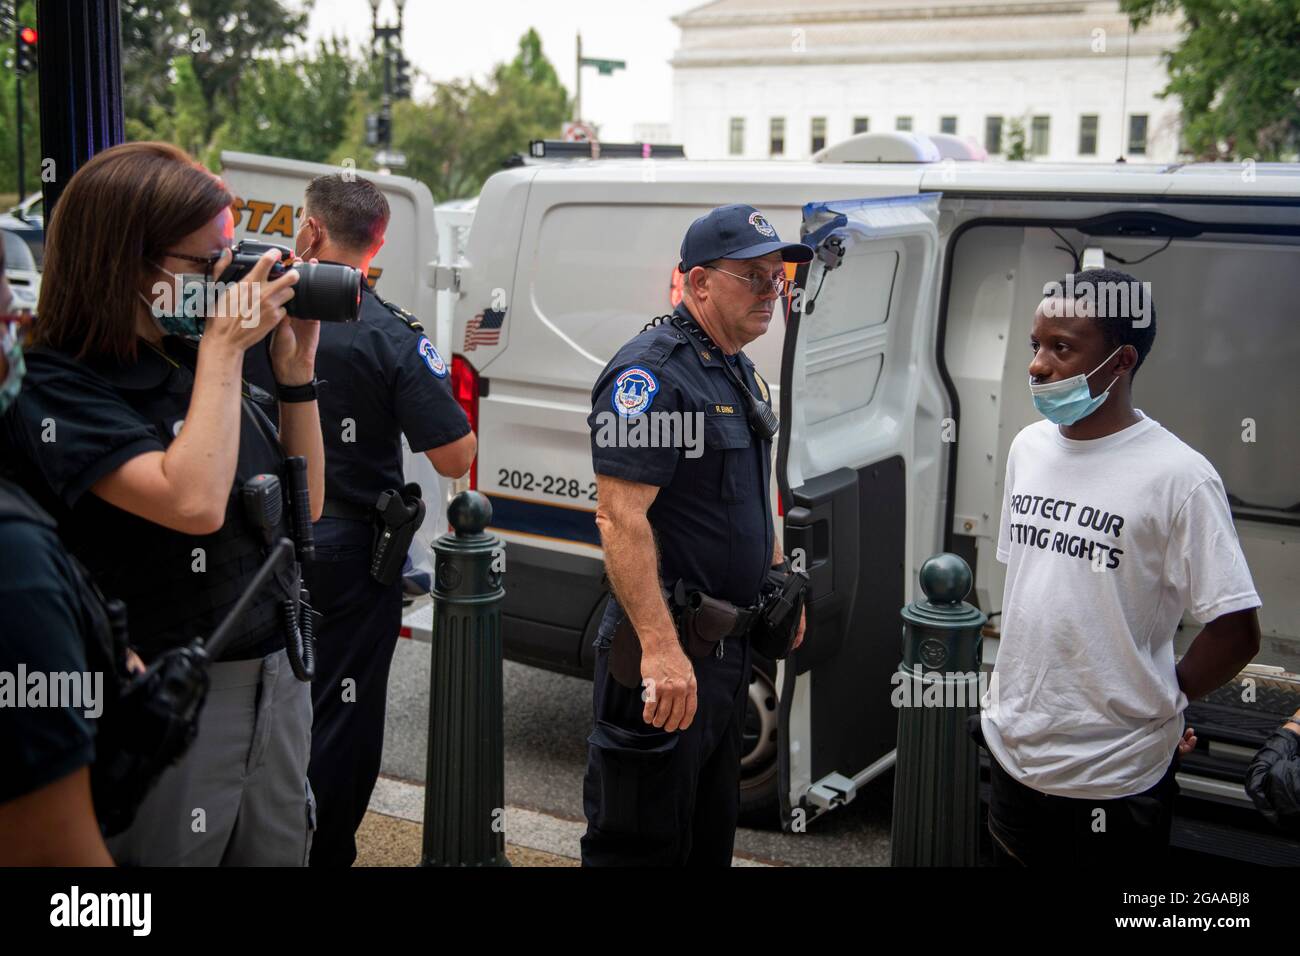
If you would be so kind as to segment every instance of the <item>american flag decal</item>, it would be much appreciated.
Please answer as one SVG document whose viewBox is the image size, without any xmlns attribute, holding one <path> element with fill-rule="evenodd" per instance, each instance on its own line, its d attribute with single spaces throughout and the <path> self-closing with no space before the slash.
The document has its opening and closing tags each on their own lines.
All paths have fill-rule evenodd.
<svg viewBox="0 0 1300 956">
<path fill-rule="evenodd" d="M 499 344 L 499 339 L 506 312 L 486 309 L 481 313 L 475 315 L 466 326 L 464 342 L 462 351 L 467 352 L 472 351 L 481 345 L 486 346 L 494 346 Z"/>
</svg>

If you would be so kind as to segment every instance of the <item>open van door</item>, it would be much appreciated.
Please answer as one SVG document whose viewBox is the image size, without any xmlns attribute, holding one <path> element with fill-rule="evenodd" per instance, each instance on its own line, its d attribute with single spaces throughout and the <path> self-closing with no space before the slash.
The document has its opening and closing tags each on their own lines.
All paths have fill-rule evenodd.
<svg viewBox="0 0 1300 956">
<path fill-rule="evenodd" d="M 947 451 L 956 436 L 936 346 L 939 269 L 938 192 L 915 195 L 807 204 L 803 211 L 802 240 L 816 249 L 814 260 L 799 269 L 784 342 L 777 471 L 785 514 L 783 542 L 787 556 L 811 576 L 805 642 L 780 668 L 779 787 L 783 823 L 789 829 L 855 797 L 857 788 L 893 765 L 898 715 L 891 703 L 891 678 L 901 657 L 901 610 L 912 592 L 918 564 L 940 548 Z"/>
</svg>

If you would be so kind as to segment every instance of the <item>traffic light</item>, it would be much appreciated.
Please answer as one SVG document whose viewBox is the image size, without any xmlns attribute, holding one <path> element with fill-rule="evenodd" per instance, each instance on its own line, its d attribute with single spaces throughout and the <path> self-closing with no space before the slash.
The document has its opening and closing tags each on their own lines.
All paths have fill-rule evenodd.
<svg viewBox="0 0 1300 956">
<path fill-rule="evenodd" d="M 391 135 L 391 117 L 382 112 L 367 114 L 366 119 L 366 145 L 370 147 L 385 147 L 389 144 Z"/>
<path fill-rule="evenodd" d="M 393 93 L 395 98 L 401 100 L 411 99 L 411 78 L 409 70 L 410 64 L 399 50 L 395 55 L 395 64 L 396 70 Z"/>
<path fill-rule="evenodd" d="M 19 28 L 16 33 L 15 38 L 16 49 L 15 70 L 20 77 L 35 71 L 37 64 L 37 29 L 28 26 Z"/>
</svg>

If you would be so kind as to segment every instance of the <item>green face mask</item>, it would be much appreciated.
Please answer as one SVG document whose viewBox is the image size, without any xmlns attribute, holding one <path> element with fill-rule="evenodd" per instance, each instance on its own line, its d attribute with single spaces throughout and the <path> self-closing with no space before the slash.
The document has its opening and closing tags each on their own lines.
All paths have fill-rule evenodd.
<svg viewBox="0 0 1300 956">
<path fill-rule="evenodd" d="M 7 362 L 7 373 L 0 385 L 0 416 L 9 410 L 18 396 L 25 373 L 20 327 L 16 322 L 4 323 L 3 331 L 0 335 L 0 351 Z"/>
<path fill-rule="evenodd" d="M 177 274 L 158 266 L 156 267 L 173 278 L 173 284 L 151 302 L 143 293 L 138 293 L 164 335 L 173 335 L 197 339 L 202 335 L 206 313 L 205 309 L 209 284 L 206 276 L 198 274 Z"/>
</svg>

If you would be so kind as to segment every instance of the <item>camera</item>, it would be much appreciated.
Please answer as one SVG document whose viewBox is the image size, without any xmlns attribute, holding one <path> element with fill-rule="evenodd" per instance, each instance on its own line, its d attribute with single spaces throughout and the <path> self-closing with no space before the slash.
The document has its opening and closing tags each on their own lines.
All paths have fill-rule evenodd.
<svg viewBox="0 0 1300 956">
<path fill-rule="evenodd" d="M 267 251 L 274 249 L 280 253 L 281 259 L 270 268 L 269 279 L 280 278 L 289 267 L 297 269 L 300 277 L 294 287 L 294 296 L 284 305 L 289 316 L 336 322 L 352 322 L 358 318 L 363 277 L 361 271 L 346 265 L 323 263 L 294 262 L 294 253 L 288 246 L 241 239 L 233 248 L 233 260 L 217 282 L 237 282 L 249 273 Z"/>
</svg>

